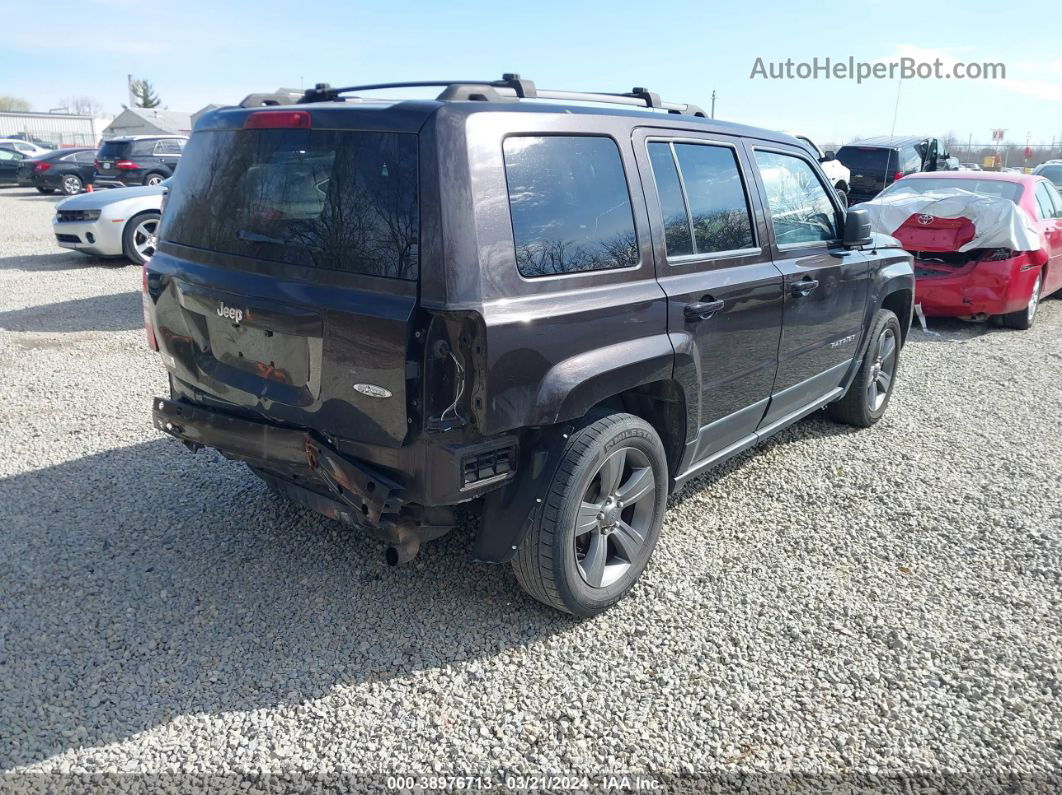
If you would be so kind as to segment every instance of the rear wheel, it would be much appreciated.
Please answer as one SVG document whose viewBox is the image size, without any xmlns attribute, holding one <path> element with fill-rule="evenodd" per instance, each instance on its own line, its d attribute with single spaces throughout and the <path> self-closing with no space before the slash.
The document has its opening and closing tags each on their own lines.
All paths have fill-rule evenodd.
<svg viewBox="0 0 1062 795">
<path fill-rule="evenodd" d="M 627 595 L 644 569 L 656 543 L 666 506 L 668 473 L 663 445 L 653 427 L 631 414 L 618 413 L 591 419 L 570 436 L 557 471 L 536 512 L 511 565 L 522 588 L 541 603 L 578 616 L 592 616 L 605 610 Z"/>
<path fill-rule="evenodd" d="M 829 415 L 836 421 L 859 427 L 868 427 L 878 421 L 885 412 L 896 380 L 901 340 L 901 331 L 898 318 L 891 310 L 879 309 L 872 324 L 868 343 L 860 368 L 844 396 L 828 406 Z"/>
<path fill-rule="evenodd" d="M 143 184 L 149 186 L 154 186 L 159 184 L 167 178 L 163 174 L 155 173 L 150 173 L 145 178 Z"/>
<path fill-rule="evenodd" d="M 123 251 L 126 257 L 135 264 L 141 265 L 154 254 L 156 243 L 156 234 L 160 216 L 159 212 L 145 212 L 135 216 L 128 221 L 123 232 Z"/>
<path fill-rule="evenodd" d="M 70 196 L 80 194 L 84 186 L 80 177 L 75 174 L 64 175 L 61 181 L 61 190 L 63 194 Z"/>
<path fill-rule="evenodd" d="M 1027 306 L 1023 309 L 1012 313 L 1002 315 L 1002 320 L 1005 326 L 1013 329 L 1026 330 L 1032 327 L 1038 308 L 1042 290 L 1043 270 L 1036 277 Z"/>
</svg>

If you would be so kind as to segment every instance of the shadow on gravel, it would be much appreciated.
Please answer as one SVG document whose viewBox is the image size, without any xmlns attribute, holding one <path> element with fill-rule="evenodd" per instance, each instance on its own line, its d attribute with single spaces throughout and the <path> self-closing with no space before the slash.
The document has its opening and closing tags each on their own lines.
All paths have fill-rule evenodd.
<svg viewBox="0 0 1062 795">
<path fill-rule="evenodd" d="M 390 568 L 383 563 L 383 545 L 275 496 L 244 467 L 207 452 L 193 456 L 174 441 L 161 439 L 90 456 L 0 480 L 0 728 L 0 770 L 49 758 L 65 750 L 119 741 L 180 716 L 282 707 L 327 695 L 336 685 L 383 681 L 418 671 L 487 658 L 574 627 L 574 622 L 521 596 L 507 567 L 474 564 L 469 558 L 470 530 L 461 530 L 425 546 L 418 558 L 406 567 Z M 395 702 L 396 715 L 411 705 Z"/>
<path fill-rule="evenodd" d="M 130 264 L 125 258 L 98 258 L 74 252 L 61 250 L 54 253 L 17 256 L 0 258 L 0 270 L 13 270 L 27 272 L 37 272 L 79 270 L 100 267 L 109 268 L 126 266 Z"/>
<path fill-rule="evenodd" d="M 669 510 L 679 506 L 686 500 L 704 490 L 712 488 L 718 481 L 739 470 L 760 455 L 775 447 L 808 443 L 832 436 L 842 436 L 864 432 L 866 430 L 835 422 L 828 417 L 823 409 L 798 422 L 730 460 L 689 481 L 687 486 L 669 499 L 668 506 Z"/>
<path fill-rule="evenodd" d="M 11 331 L 50 332 L 120 331 L 140 328 L 143 324 L 143 314 L 141 294 L 136 291 L 77 299 L 4 312 L 0 312 L 0 329 Z"/>
</svg>

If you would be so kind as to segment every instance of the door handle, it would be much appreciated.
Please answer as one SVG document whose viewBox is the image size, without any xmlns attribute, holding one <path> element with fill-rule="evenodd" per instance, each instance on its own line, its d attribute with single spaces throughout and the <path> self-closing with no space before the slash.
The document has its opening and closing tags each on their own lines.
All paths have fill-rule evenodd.
<svg viewBox="0 0 1062 795">
<path fill-rule="evenodd" d="M 805 297 L 811 294 L 819 285 L 819 281 L 806 278 L 798 282 L 791 284 L 791 292 L 796 296 L 801 297 Z"/>
<path fill-rule="evenodd" d="M 724 300 L 713 300 L 705 302 L 696 302 L 685 305 L 684 310 L 684 315 L 688 321 L 700 321 L 705 320 L 724 308 L 725 304 Z"/>
</svg>

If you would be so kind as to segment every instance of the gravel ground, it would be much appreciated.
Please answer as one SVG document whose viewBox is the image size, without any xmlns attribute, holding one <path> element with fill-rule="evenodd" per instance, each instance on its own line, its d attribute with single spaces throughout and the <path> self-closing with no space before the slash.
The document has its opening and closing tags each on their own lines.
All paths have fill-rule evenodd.
<svg viewBox="0 0 1062 795">
<path fill-rule="evenodd" d="M 816 415 L 674 496 L 653 561 L 633 595 L 603 617 L 582 622 L 564 617 L 522 597 L 508 568 L 470 563 L 467 530 L 428 545 L 408 568 L 386 568 L 382 546 L 273 496 L 248 470 L 206 450 L 195 456 L 151 429 L 148 401 L 165 390 L 164 370 L 143 340 L 139 270 L 60 251 L 50 239 L 51 199 L 18 188 L 0 193 L 0 771 L 262 773 L 582 772 L 731 773 L 861 774 L 883 776 L 1062 774 L 1062 500 L 1062 437 L 1062 300 L 1048 300 L 1030 333 L 941 321 L 911 335 L 890 411 L 874 429 L 854 432 Z"/>
</svg>

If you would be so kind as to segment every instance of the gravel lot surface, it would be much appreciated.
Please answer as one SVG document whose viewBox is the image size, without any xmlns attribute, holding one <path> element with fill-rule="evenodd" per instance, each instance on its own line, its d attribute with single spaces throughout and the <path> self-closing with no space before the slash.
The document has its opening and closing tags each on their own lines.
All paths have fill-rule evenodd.
<svg viewBox="0 0 1062 795">
<path fill-rule="evenodd" d="M 522 596 L 509 569 L 470 563 L 467 530 L 430 544 L 407 568 L 386 568 L 381 545 L 275 497 L 243 467 L 208 451 L 192 455 L 149 425 L 149 399 L 166 390 L 163 366 L 144 344 L 138 270 L 61 251 L 51 240 L 52 197 L 4 188 L 0 203 L 0 771 L 380 772 L 775 772 L 904 775 L 1062 774 L 1062 300 L 1048 300 L 1032 332 L 937 321 L 929 334 L 914 330 L 901 364 L 901 380 L 886 418 L 870 431 L 853 431 L 816 415 L 673 497 L 658 548 L 640 586 L 609 614 L 586 622 L 565 618 Z"/>
</svg>

